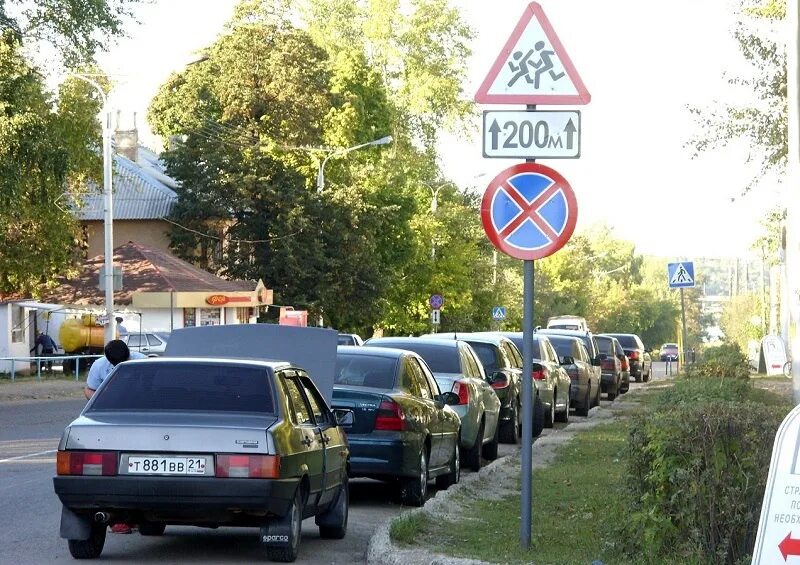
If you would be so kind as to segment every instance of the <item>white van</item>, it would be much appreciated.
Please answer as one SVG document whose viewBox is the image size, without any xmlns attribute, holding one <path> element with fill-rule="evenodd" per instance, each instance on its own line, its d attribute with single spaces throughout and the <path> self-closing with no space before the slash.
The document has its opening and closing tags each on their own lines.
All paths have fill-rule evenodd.
<svg viewBox="0 0 800 565">
<path fill-rule="evenodd" d="M 573 330 L 586 332 L 589 331 L 585 318 L 577 316 L 566 315 L 564 316 L 549 317 L 547 324 L 547 329 L 554 329 Z"/>
</svg>

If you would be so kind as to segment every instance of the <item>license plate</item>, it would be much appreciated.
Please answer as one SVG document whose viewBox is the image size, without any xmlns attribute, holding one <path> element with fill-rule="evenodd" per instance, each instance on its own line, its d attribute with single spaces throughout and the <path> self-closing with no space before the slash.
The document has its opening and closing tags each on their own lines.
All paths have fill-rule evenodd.
<svg viewBox="0 0 800 565">
<path fill-rule="evenodd" d="M 130 456 L 128 459 L 128 465 L 127 474 L 134 474 L 173 475 L 204 475 L 206 471 L 207 459 L 201 456 L 193 457 L 154 457 Z"/>
</svg>

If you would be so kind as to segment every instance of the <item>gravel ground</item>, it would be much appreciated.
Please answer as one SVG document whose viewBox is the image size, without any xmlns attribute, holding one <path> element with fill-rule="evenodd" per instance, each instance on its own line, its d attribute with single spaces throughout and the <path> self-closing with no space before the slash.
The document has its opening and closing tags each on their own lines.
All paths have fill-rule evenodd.
<svg viewBox="0 0 800 565">
<path fill-rule="evenodd" d="M 54 378 L 42 378 L 41 382 L 33 378 L 18 378 L 12 383 L 9 378 L 0 378 L 0 402 L 25 401 L 43 399 L 81 398 L 83 396 L 84 380 L 77 381 L 59 376 Z"/>
</svg>

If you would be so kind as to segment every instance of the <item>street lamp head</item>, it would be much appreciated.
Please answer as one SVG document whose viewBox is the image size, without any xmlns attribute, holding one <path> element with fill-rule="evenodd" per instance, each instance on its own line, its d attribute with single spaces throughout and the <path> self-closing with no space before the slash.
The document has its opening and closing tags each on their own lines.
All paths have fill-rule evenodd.
<svg viewBox="0 0 800 565">
<path fill-rule="evenodd" d="M 389 144 L 393 142 L 393 136 L 389 135 L 376 140 L 369 143 L 369 145 L 385 145 Z"/>
</svg>

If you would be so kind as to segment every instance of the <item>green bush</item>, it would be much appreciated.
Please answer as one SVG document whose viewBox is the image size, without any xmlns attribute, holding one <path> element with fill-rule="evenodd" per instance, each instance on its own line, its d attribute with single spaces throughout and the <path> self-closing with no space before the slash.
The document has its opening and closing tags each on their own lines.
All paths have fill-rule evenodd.
<svg viewBox="0 0 800 565">
<path fill-rule="evenodd" d="M 690 380 L 685 378 L 663 394 L 650 414 L 641 414 L 633 419 L 627 453 L 627 483 L 630 487 L 630 519 L 625 522 L 627 549 L 632 555 L 649 556 L 649 561 L 658 562 L 660 556 L 679 556 L 689 563 L 742 563 L 748 560 L 754 544 L 775 433 L 790 406 L 763 405 L 749 400 L 747 382 L 723 379 Z"/>
<path fill-rule="evenodd" d="M 737 344 L 724 344 L 716 347 L 709 348 L 704 352 L 702 360 L 698 363 L 690 365 L 685 373 L 689 377 L 737 378 L 749 379 L 749 367 L 748 360 Z"/>
</svg>

